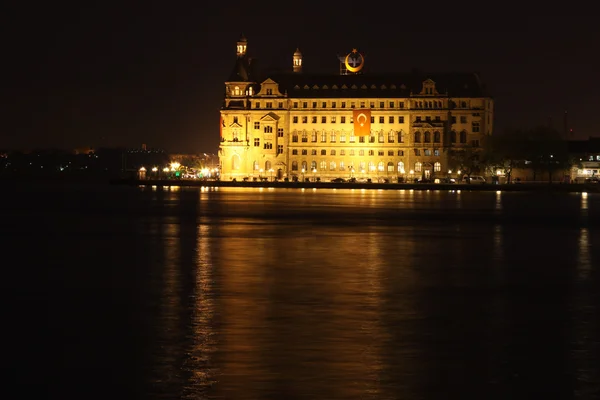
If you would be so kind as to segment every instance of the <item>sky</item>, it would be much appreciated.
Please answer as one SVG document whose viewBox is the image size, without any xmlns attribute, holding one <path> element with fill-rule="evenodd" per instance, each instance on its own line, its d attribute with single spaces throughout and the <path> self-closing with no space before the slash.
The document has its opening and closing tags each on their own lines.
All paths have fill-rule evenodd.
<svg viewBox="0 0 600 400">
<path fill-rule="evenodd" d="M 291 69 L 293 51 L 299 47 L 303 55 L 303 67 L 306 72 L 337 73 L 339 66 L 336 56 L 357 48 L 365 57 L 365 69 L 372 73 L 403 72 L 416 68 L 434 73 L 451 71 L 478 72 L 495 101 L 496 132 L 511 128 L 526 128 L 544 124 L 563 130 L 565 109 L 574 140 L 600 135 L 600 120 L 596 115 L 600 101 L 599 58 L 600 29 L 592 16 L 586 16 L 585 10 L 551 9 L 514 12 L 509 6 L 495 8 L 491 3 L 440 8 L 428 1 L 425 8 L 400 2 L 385 9 L 358 2 L 315 2 L 289 3 L 227 1 L 211 4 L 204 2 L 107 2 L 53 3 L 40 6 L 24 2 L 16 3 L 5 13 L 3 99 L 0 149 L 66 148 L 113 146 L 138 147 L 142 145 L 179 153 L 217 153 L 219 138 L 219 115 L 225 84 L 236 59 L 236 43 L 242 32 L 248 40 L 248 53 L 263 65 Z M 321 4 L 336 4 L 327 8 Z"/>
</svg>

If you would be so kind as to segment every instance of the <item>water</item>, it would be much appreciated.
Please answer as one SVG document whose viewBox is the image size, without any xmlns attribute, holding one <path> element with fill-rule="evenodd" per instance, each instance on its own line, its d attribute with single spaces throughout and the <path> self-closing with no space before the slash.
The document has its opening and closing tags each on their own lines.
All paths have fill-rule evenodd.
<svg viewBox="0 0 600 400">
<path fill-rule="evenodd" d="M 237 399 L 426 399 L 455 398 L 500 399 L 560 398 L 587 399 L 600 397 L 600 195 L 475 192 L 247 189 L 171 189 L 104 186 L 30 184 L 4 187 L 1 206 L 2 289 L 6 311 L 3 374 L 21 389 L 23 399 L 35 391 L 44 398 Z"/>
</svg>

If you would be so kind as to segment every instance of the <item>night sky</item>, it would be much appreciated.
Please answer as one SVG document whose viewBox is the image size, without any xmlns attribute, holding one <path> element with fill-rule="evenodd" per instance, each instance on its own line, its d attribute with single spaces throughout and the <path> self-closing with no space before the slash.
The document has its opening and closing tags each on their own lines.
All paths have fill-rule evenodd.
<svg viewBox="0 0 600 400">
<path fill-rule="evenodd" d="M 243 2 L 223 1 L 216 4 L 148 1 L 136 4 L 106 1 L 89 6 L 88 2 L 39 5 L 23 2 L 5 14 L 3 98 L 1 148 L 16 149 L 122 146 L 139 147 L 142 143 L 174 152 L 196 153 L 217 151 L 219 138 L 219 113 L 226 80 L 234 65 L 236 42 L 242 31 L 248 40 L 248 53 L 265 66 L 290 67 L 293 53 L 298 46 L 304 56 L 304 72 L 338 72 L 337 56 L 358 48 L 365 56 L 365 68 L 372 73 L 403 72 L 415 68 L 432 72 L 455 71 L 479 72 L 495 100 L 496 129 L 551 124 L 562 131 L 564 109 L 569 111 L 569 124 L 574 130 L 573 138 L 581 139 L 600 134 L 599 31 L 595 16 L 567 9 L 537 10 L 542 15 L 516 8 L 496 9 L 489 3 L 481 3 L 477 9 L 436 9 L 433 2 L 423 9 L 402 2 L 389 9 L 369 9 L 369 2 L 337 2 L 335 11 L 315 7 L 319 2 L 278 2 L 274 8 L 270 2 Z M 292 4 L 300 5 L 302 9 L 292 10 Z"/>
</svg>

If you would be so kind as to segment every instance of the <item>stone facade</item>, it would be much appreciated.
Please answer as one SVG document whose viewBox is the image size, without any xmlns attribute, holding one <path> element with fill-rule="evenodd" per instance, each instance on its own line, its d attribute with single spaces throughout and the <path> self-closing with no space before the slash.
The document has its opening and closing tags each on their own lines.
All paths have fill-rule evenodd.
<svg viewBox="0 0 600 400">
<path fill-rule="evenodd" d="M 231 75 L 225 83 L 225 97 L 221 112 L 221 140 L 219 154 L 222 180 L 303 178 L 329 180 L 338 177 L 370 178 L 374 181 L 405 179 L 419 177 L 447 176 L 449 168 L 449 149 L 467 146 L 479 146 L 483 136 L 492 134 L 493 118 L 493 100 L 486 93 L 477 75 L 470 73 L 427 74 L 416 72 L 382 75 L 359 72 L 353 73 L 341 67 L 338 73 L 327 75 L 314 75 L 302 70 L 302 55 L 299 49 L 290 56 L 290 72 L 266 73 L 256 70 L 256 63 L 247 55 L 247 40 L 242 37 L 237 44 L 237 59 Z M 353 110 L 365 110 L 370 114 L 370 136 L 354 136 Z"/>
</svg>

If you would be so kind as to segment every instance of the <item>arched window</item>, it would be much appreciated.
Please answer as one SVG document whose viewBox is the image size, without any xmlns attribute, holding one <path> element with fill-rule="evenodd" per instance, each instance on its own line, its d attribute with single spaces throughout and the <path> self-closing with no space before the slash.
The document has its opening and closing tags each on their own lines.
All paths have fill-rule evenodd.
<svg viewBox="0 0 600 400">
<path fill-rule="evenodd" d="M 387 172 L 394 172 L 394 163 L 392 162 L 388 162 L 387 167 Z"/>
<path fill-rule="evenodd" d="M 461 131 L 460 134 L 460 143 L 465 144 L 463 143 L 467 143 L 467 135 L 466 131 Z"/>
<path fill-rule="evenodd" d="M 439 131 L 435 131 L 434 133 L 433 142 L 436 143 L 440 143 L 441 141 L 441 135 Z"/>
<path fill-rule="evenodd" d="M 440 172 L 441 170 L 441 163 L 439 162 L 435 162 L 434 165 L 434 171 L 436 172 Z"/>
<path fill-rule="evenodd" d="M 456 143 L 457 141 L 457 133 L 455 131 L 451 131 L 450 136 L 450 142 L 452 143 Z"/>
<path fill-rule="evenodd" d="M 298 142 L 298 134 L 295 130 L 292 134 L 292 142 Z"/>
<path fill-rule="evenodd" d="M 421 133 L 417 131 L 417 132 L 414 133 L 414 142 L 416 143 L 420 143 L 421 141 Z"/>
<path fill-rule="evenodd" d="M 428 131 L 427 130 L 424 134 L 424 143 L 431 143 L 431 133 Z"/>
<path fill-rule="evenodd" d="M 375 171 L 375 163 L 373 161 L 369 161 L 368 166 L 368 171 L 371 172 Z"/>
<path fill-rule="evenodd" d="M 302 161 L 302 170 L 303 172 L 307 172 L 308 170 L 307 163 L 306 161 Z"/>
<path fill-rule="evenodd" d="M 400 173 L 404 174 L 405 172 L 404 162 L 400 161 L 397 166 L 398 173 Z"/>
<path fill-rule="evenodd" d="M 421 172 L 422 170 L 422 164 L 421 162 L 417 162 L 414 164 L 414 168 L 415 172 Z"/>
<path fill-rule="evenodd" d="M 332 171 L 335 171 L 336 169 L 336 163 L 335 161 L 331 161 L 330 164 L 330 168 L 328 168 Z"/>
<path fill-rule="evenodd" d="M 265 171 L 269 171 L 271 168 L 271 161 L 265 161 Z"/>
<path fill-rule="evenodd" d="M 239 170 L 240 168 L 240 159 L 239 155 L 235 154 L 234 154 L 231 159 L 232 170 Z"/>
<path fill-rule="evenodd" d="M 320 164 L 320 170 L 326 170 L 327 168 L 327 162 L 325 161 L 321 161 Z"/>
<path fill-rule="evenodd" d="M 236 87 L 235 85 L 233 93 L 235 96 L 239 96 L 241 94 L 240 89 L 237 85 Z"/>
<path fill-rule="evenodd" d="M 253 164 L 253 170 L 259 170 L 259 165 L 258 161 L 254 161 Z"/>
<path fill-rule="evenodd" d="M 388 133 L 388 142 L 390 143 L 394 143 L 395 141 L 395 131 L 391 130 Z"/>
<path fill-rule="evenodd" d="M 316 169 L 317 167 L 317 162 L 313 160 L 312 162 L 311 160 L 311 171 Z"/>
<path fill-rule="evenodd" d="M 297 171 L 298 169 L 298 163 L 297 161 L 293 161 L 292 164 L 292 171 Z"/>
<path fill-rule="evenodd" d="M 385 166 L 384 162 L 380 161 L 378 164 L 378 168 L 377 166 L 379 172 L 384 172 L 384 164 Z"/>
</svg>

